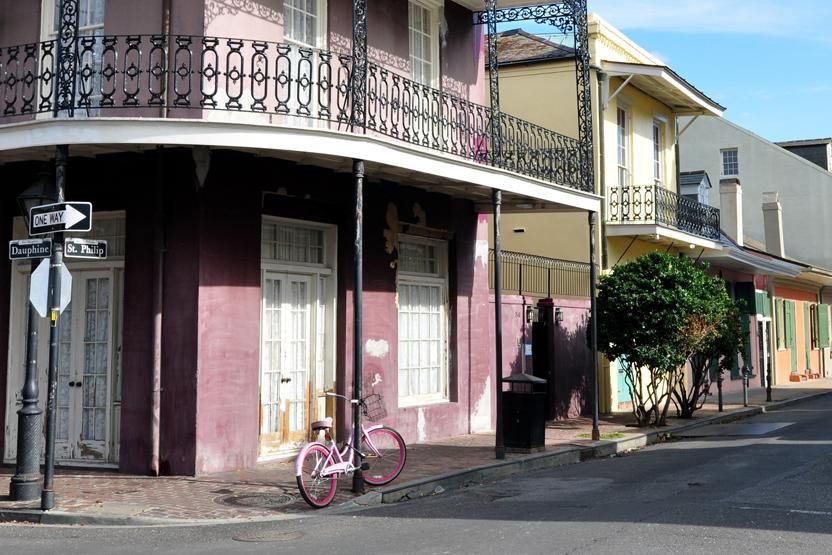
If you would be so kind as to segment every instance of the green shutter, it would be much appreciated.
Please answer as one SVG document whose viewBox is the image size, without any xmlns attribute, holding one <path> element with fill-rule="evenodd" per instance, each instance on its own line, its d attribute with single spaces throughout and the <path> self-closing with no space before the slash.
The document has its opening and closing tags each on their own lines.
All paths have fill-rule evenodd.
<svg viewBox="0 0 832 555">
<path fill-rule="evenodd" d="M 795 302 L 787 300 L 788 301 L 784 301 L 785 311 L 785 328 L 786 348 L 791 349 L 795 349 L 796 322 L 795 321 Z"/>
<path fill-rule="evenodd" d="M 817 305 L 818 329 L 818 346 L 821 348 L 826 348 L 830 347 L 829 318 L 829 305 L 823 304 Z"/>
<path fill-rule="evenodd" d="M 784 301 L 781 299 L 775 299 L 775 307 L 776 327 L 775 331 L 776 335 L 776 348 L 781 349 L 785 348 L 785 316 Z"/>
<path fill-rule="evenodd" d="M 811 340 L 810 336 L 811 332 L 810 321 L 810 303 L 806 302 L 803 302 L 804 332 L 804 337 L 805 369 L 811 368 Z"/>
<path fill-rule="evenodd" d="M 753 362 L 750 329 L 751 331 L 751 318 L 742 318 L 742 327 L 744 335 L 743 346 L 743 360 L 745 368 L 749 375 L 753 375 Z"/>
<path fill-rule="evenodd" d="M 765 317 L 771 317 L 771 304 L 769 298 L 768 293 L 763 291 L 757 291 L 755 297 L 757 314 L 760 314 Z"/>
<path fill-rule="evenodd" d="M 741 299 L 745 302 L 744 312 L 747 314 L 755 314 L 757 313 L 754 284 L 751 282 L 739 282 L 734 284 L 734 293 L 736 299 Z"/>
</svg>

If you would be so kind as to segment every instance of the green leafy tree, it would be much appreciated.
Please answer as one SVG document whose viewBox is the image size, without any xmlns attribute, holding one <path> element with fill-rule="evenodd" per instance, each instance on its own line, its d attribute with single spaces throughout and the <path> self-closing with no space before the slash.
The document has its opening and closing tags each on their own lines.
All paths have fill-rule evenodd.
<svg viewBox="0 0 832 555">
<path fill-rule="evenodd" d="M 664 426 L 674 390 L 684 381 L 684 368 L 688 360 L 696 353 L 710 349 L 726 320 L 732 302 L 721 279 L 707 275 L 704 267 L 695 265 L 688 257 L 678 257 L 662 253 L 649 253 L 618 267 L 599 280 L 598 307 L 598 348 L 611 360 L 617 359 L 625 361 L 625 377 L 633 402 L 633 413 L 640 426 Z"/>
<path fill-rule="evenodd" d="M 724 371 L 730 371 L 737 360 L 739 352 L 744 348 L 744 344 L 748 339 L 748 334 L 742 329 L 741 318 L 745 317 L 743 313 L 744 304 L 742 300 L 732 301 L 726 293 L 723 299 L 720 295 L 718 300 L 726 304 L 724 318 L 715 334 L 711 335 L 700 350 L 689 358 L 690 380 L 681 379 L 673 391 L 673 400 L 680 418 L 691 418 L 695 412 L 703 406 L 713 380 Z"/>
</svg>

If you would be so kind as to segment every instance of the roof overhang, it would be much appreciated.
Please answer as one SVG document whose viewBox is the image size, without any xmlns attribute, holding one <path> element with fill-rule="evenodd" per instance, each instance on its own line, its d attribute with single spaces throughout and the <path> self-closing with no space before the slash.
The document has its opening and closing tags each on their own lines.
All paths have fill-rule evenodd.
<svg viewBox="0 0 832 555">
<path fill-rule="evenodd" d="M 689 83 L 667 66 L 663 66 L 609 61 L 604 60 L 601 64 L 603 69 L 609 76 L 630 78 L 629 83 L 639 89 L 670 107 L 677 115 L 705 115 L 721 117 L 725 108 L 708 97 Z"/>
<path fill-rule="evenodd" d="M 802 272 L 799 277 L 802 280 L 807 281 L 822 286 L 832 286 L 832 272 L 820 268 L 808 267 Z"/>
<path fill-rule="evenodd" d="M 805 271 L 806 267 L 802 265 L 789 262 L 778 258 L 762 255 L 745 249 L 723 238 L 721 251 L 716 251 L 703 254 L 702 259 L 712 264 L 723 268 L 747 273 L 769 275 L 769 276 L 797 278 Z"/>
</svg>

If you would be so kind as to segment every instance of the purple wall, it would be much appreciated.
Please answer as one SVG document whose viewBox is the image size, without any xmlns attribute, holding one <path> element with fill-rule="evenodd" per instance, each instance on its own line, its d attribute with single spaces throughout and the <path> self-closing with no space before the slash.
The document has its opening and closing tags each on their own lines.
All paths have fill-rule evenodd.
<svg viewBox="0 0 832 555">
<path fill-rule="evenodd" d="M 198 343 L 195 474 L 253 466 L 257 459 L 259 408 L 259 319 L 261 295 L 260 286 L 260 184 L 254 173 L 241 180 L 238 170 L 252 157 L 220 152 L 212 154 L 212 170 L 202 192 L 200 220 L 199 254 Z"/>
<path fill-rule="evenodd" d="M 0 0 L 0 13 L 4 15 L 0 19 L 0 46 L 10 46 L 39 41 L 40 37 L 41 5 L 40 1 Z"/>
</svg>

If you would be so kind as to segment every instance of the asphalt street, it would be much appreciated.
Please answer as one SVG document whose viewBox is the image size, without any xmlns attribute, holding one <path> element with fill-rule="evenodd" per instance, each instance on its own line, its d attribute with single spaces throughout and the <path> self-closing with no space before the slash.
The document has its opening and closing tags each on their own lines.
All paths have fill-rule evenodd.
<svg viewBox="0 0 832 555">
<path fill-rule="evenodd" d="M 40 527 L 7 524 L 0 526 L 0 553 L 36 554 L 180 553 L 184 554 L 257 553 L 510 553 L 764 553 L 832 553 L 832 394 L 765 414 L 722 429 L 699 429 L 696 438 L 678 438 L 631 454 L 543 471 L 420 500 L 340 514 L 316 513 L 309 517 L 270 523 L 201 527 L 125 528 Z"/>
</svg>

